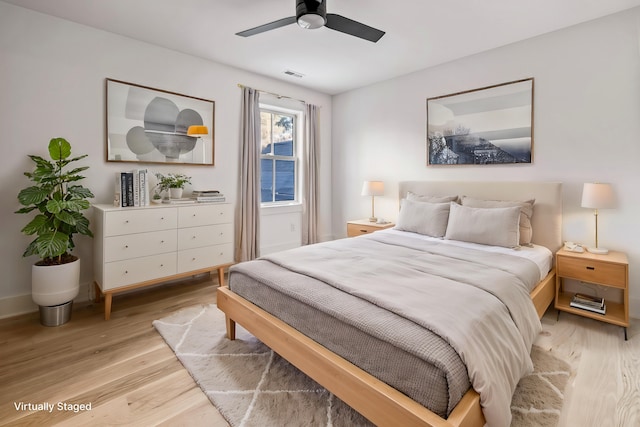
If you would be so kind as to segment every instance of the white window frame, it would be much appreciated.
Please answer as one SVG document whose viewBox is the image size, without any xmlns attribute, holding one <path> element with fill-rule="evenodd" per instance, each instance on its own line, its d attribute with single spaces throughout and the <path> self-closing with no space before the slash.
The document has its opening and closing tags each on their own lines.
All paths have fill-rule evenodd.
<svg viewBox="0 0 640 427">
<path fill-rule="evenodd" d="M 261 202 L 261 208 L 278 207 L 297 205 L 301 205 L 301 200 L 300 191 L 302 178 L 300 164 L 303 134 L 302 133 L 304 115 L 302 111 L 289 109 L 265 103 L 260 103 L 259 108 L 261 112 L 265 112 L 277 114 L 284 114 L 293 116 L 294 120 L 293 149 L 293 156 L 286 156 L 270 154 L 260 154 L 260 160 L 267 158 L 274 161 L 274 172 L 275 170 L 275 160 L 285 160 L 289 161 L 293 160 L 294 164 L 294 174 L 295 178 L 294 189 L 294 200 Z M 273 180 L 275 180 L 275 173 L 273 173 Z M 272 186 L 275 190 L 275 181 Z"/>
</svg>

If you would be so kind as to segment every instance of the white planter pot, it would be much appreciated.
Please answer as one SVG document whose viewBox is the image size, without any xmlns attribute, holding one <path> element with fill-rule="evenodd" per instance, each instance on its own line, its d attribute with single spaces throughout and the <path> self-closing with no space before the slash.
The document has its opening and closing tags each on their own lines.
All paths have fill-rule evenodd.
<svg viewBox="0 0 640 427">
<path fill-rule="evenodd" d="M 75 261 L 67 264 L 48 266 L 32 265 L 32 298 L 35 303 L 41 306 L 54 306 L 71 301 L 78 295 L 79 291 L 80 263 L 80 258 Z"/>
<path fill-rule="evenodd" d="M 177 199 L 182 198 L 183 190 L 182 188 L 170 188 L 169 191 L 171 200 L 172 199 Z"/>
</svg>

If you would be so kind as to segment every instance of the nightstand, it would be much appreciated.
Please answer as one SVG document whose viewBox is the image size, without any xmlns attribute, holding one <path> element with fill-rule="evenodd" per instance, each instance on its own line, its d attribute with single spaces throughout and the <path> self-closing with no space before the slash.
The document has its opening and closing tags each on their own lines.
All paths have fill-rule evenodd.
<svg viewBox="0 0 640 427">
<path fill-rule="evenodd" d="M 362 220 L 355 220 L 347 222 L 347 236 L 352 237 L 373 232 L 394 227 L 395 223 L 390 222 L 385 224 L 379 224 L 375 222 L 370 222 L 367 218 Z"/>
<path fill-rule="evenodd" d="M 624 328 L 625 341 L 627 337 L 627 328 L 629 324 L 629 295 L 628 272 L 628 260 L 627 255 L 621 252 L 611 251 L 606 255 L 598 255 L 587 252 L 577 253 L 561 249 L 556 254 L 556 288 L 555 309 L 617 325 Z M 562 282 L 564 278 L 577 280 L 619 290 L 622 294 L 622 302 L 618 303 L 605 298 L 606 314 L 599 314 L 569 306 L 574 293 L 564 291 Z"/>
</svg>

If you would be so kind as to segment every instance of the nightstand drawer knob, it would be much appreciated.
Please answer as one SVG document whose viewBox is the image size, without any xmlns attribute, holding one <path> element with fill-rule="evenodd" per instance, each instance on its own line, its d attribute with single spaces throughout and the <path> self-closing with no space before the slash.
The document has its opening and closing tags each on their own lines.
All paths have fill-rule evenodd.
<svg viewBox="0 0 640 427">
<path fill-rule="evenodd" d="M 365 229 L 361 229 L 360 232 L 365 233 L 367 233 L 369 231 Z"/>
<path fill-rule="evenodd" d="M 586 269 L 591 270 L 595 270 L 595 267 L 589 266 L 587 266 Z"/>
</svg>

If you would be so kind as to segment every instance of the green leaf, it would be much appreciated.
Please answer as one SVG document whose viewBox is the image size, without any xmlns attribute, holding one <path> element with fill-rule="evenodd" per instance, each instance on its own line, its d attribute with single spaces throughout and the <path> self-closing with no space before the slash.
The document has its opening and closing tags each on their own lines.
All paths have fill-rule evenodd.
<svg viewBox="0 0 640 427">
<path fill-rule="evenodd" d="M 50 192 L 50 188 L 46 186 L 34 186 L 23 189 L 18 195 L 18 199 L 21 204 L 25 206 L 36 205 L 44 201 L 48 198 Z"/>
<path fill-rule="evenodd" d="M 45 232 L 51 228 L 51 223 L 49 219 L 46 215 L 39 214 L 34 217 L 21 231 L 27 235 L 31 235 L 35 233 L 39 234 Z"/>
<path fill-rule="evenodd" d="M 93 198 L 94 194 L 88 189 L 82 186 L 76 185 L 72 185 L 74 186 L 69 186 L 67 189 L 67 193 L 73 197 L 74 198 Z"/>
<path fill-rule="evenodd" d="M 36 250 L 38 254 L 41 258 L 54 257 L 64 254 L 67 249 L 70 236 L 58 231 L 41 233 L 35 242 Z"/>
<path fill-rule="evenodd" d="M 71 212 L 64 210 L 62 211 L 61 211 L 55 215 L 57 219 L 63 222 L 72 226 L 76 225 L 76 218 Z"/>
<path fill-rule="evenodd" d="M 76 229 L 79 234 L 86 235 L 92 237 L 94 236 L 89 228 L 89 220 L 81 214 L 79 213 L 74 213 L 75 218 L 76 220 L 76 224 L 75 222 Z"/>
<path fill-rule="evenodd" d="M 22 256 L 25 257 L 31 256 L 34 255 L 38 255 L 36 244 L 36 240 L 38 239 L 34 239 L 28 246 L 24 252 Z"/>
<path fill-rule="evenodd" d="M 57 214 L 66 208 L 66 202 L 56 199 L 52 199 L 47 202 L 46 207 L 47 211 L 54 214 Z"/>
<path fill-rule="evenodd" d="M 73 199 L 65 202 L 66 209 L 70 210 L 68 211 L 73 211 L 78 212 L 82 210 L 90 208 L 90 204 L 87 200 Z"/>
<path fill-rule="evenodd" d="M 25 207 L 21 208 L 13 213 L 18 213 L 22 214 L 25 213 L 29 213 L 38 207 L 34 206 L 28 206 L 30 207 Z"/>
<path fill-rule="evenodd" d="M 53 138 L 50 142 L 48 147 L 50 156 L 53 160 L 63 160 L 67 158 L 71 155 L 71 145 L 66 139 L 62 138 Z"/>
</svg>

